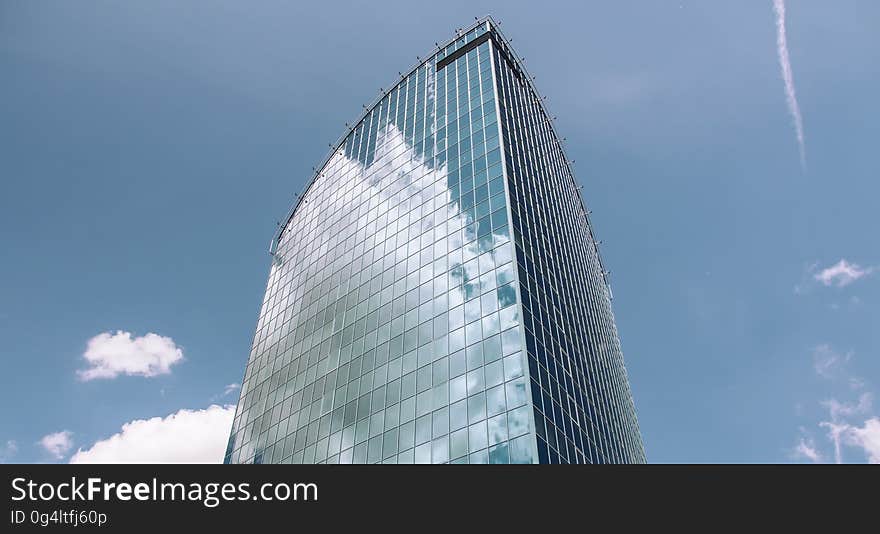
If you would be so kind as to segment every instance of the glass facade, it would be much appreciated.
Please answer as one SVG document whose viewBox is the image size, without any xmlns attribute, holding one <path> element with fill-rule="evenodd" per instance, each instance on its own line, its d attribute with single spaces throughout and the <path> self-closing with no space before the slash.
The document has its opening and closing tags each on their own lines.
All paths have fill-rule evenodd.
<svg viewBox="0 0 880 534">
<path fill-rule="evenodd" d="M 610 297 L 585 210 L 558 141 L 526 74 L 489 18 L 464 31 L 407 74 L 364 113 L 323 163 L 273 242 L 273 261 L 225 459 L 226 463 L 584 463 L 645 461 L 610 304 Z"/>
</svg>

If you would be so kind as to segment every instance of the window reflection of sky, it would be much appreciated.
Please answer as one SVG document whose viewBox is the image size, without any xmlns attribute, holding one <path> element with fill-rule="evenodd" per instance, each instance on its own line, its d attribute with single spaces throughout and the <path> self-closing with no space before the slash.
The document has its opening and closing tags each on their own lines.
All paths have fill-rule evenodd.
<svg viewBox="0 0 880 534">
<path fill-rule="evenodd" d="M 327 162 L 283 230 L 272 267 L 230 443 L 230 462 L 532 462 L 533 445 L 528 435 L 529 421 L 515 282 L 514 256 L 501 172 L 488 45 L 482 45 L 435 74 L 432 64 L 417 70 L 373 109 Z M 420 91 L 416 119 L 388 111 L 412 111 L 414 86 Z M 448 105 L 451 119 L 434 117 Z M 413 124 L 420 121 L 425 135 L 415 135 Z M 450 89 L 464 96 L 447 102 Z M 461 114 L 460 128 L 451 124 Z M 491 150 L 495 164 L 490 174 Z"/>
</svg>

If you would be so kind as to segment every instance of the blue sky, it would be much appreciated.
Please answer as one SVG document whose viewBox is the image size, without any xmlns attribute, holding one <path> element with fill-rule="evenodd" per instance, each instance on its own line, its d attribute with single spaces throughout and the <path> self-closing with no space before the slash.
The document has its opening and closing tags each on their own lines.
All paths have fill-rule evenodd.
<svg viewBox="0 0 880 534">
<path fill-rule="evenodd" d="M 880 410 L 871 403 L 880 386 L 880 290 L 878 124 L 880 3 L 868 1 L 788 1 L 787 42 L 805 134 L 806 166 L 802 168 L 780 69 L 773 2 L 672 1 L 602 2 L 295 3 L 291 2 L 7 2 L 0 6 L 0 219 L 0 349 L 4 365 L 0 386 L 0 461 L 39 462 L 136 457 L 196 460 L 224 448 L 230 410 L 245 364 L 269 266 L 267 247 L 277 222 L 341 131 L 378 92 L 434 45 L 477 17 L 491 12 L 537 79 L 581 180 L 615 291 L 614 307 L 648 458 L 651 462 L 880 462 Z M 86 353 L 106 367 L 90 374 Z M 137 355 L 161 355 L 150 366 Z M 220 445 L 202 445 L 186 431 Z M 152 449 L 137 450 L 137 442 L 156 443 Z M 106 364 L 123 353 L 132 359 Z"/>
</svg>

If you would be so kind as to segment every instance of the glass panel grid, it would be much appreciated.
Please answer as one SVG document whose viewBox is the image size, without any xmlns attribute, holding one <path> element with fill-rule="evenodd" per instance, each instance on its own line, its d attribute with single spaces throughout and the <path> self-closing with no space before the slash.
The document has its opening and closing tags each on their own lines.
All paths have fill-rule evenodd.
<svg viewBox="0 0 880 534">
<path fill-rule="evenodd" d="M 226 458 L 230 462 L 358 463 L 533 462 L 525 393 L 527 386 L 515 286 L 514 252 L 503 183 L 489 42 L 485 42 L 438 71 L 433 57 L 398 84 L 356 126 L 321 171 L 282 233 L 272 266 Z M 475 30 L 462 37 L 462 45 L 479 35 Z"/>
<path fill-rule="evenodd" d="M 225 462 L 281 463 L 540 463 L 645 461 L 604 277 L 589 223 L 561 149 L 538 98 L 489 21 L 462 33 L 405 77 L 363 116 L 321 169 L 279 236 L 226 454 Z M 492 38 L 473 42 L 488 31 Z"/>
</svg>

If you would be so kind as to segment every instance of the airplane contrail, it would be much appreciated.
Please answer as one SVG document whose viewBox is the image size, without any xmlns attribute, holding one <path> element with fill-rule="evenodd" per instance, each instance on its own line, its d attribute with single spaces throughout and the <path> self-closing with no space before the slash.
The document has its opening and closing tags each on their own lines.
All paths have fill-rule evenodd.
<svg viewBox="0 0 880 534">
<path fill-rule="evenodd" d="M 774 9 L 776 16 L 777 40 L 777 49 L 779 61 L 785 86 L 786 97 L 788 108 L 793 120 L 798 144 L 802 169 L 806 167 L 806 161 L 803 122 L 796 95 L 786 38 L 785 17 L 785 5 L 784 0 L 773 0 Z"/>
</svg>

